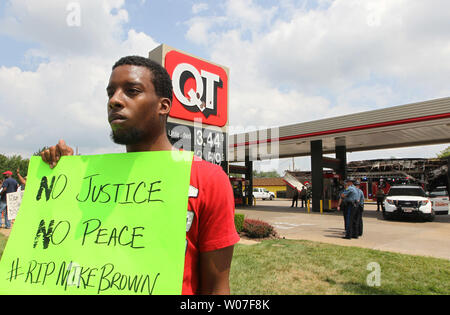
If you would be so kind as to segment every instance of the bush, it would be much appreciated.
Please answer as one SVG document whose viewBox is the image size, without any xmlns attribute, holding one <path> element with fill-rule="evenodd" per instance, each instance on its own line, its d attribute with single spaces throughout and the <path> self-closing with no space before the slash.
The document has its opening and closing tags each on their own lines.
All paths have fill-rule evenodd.
<svg viewBox="0 0 450 315">
<path fill-rule="evenodd" d="M 263 221 L 259 220 L 249 219 L 245 219 L 244 221 L 243 228 L 243 232 L 245 232 L 248 237 L 253 238 L 265 238 L 271 236 L 276 236 L 276 232 L 273 226 Z"/>
<path fill-rule="evenodd" d="M 242 214 L 235 214 L 234 220 L 236 229 L 236 230 L 239 234 L 243 229 L 244 222 L 245 216 Z"/>
</svg>

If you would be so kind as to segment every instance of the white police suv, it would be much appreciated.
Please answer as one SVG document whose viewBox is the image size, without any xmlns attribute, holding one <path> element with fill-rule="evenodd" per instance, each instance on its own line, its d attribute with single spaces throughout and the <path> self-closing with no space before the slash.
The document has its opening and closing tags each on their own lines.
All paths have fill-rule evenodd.
<svg viewBox="0 0 450 315">
<path fill-rule="evenodd" d="M 385 210 L 384 208 L 383 216 L 386 220 L 396 215 L 420 216 L 426 220 L 433 221 L 435 217 L 431 202 L 426 196 L 425 192 L 421 186 L 411 186 L 403 185 L 401 186 L 392 186 L 389 191 L 385 199 L 384 204 Z"/>
</svg>

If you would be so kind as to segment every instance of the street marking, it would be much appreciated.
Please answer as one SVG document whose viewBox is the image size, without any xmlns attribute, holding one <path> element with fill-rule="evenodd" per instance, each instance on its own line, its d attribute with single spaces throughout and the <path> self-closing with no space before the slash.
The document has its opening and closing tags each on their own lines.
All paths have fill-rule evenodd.
<svg viewBox="0 0 450 315">
<path fill-rule="evenodd" d="M 312 226 L 317 224 L 302 223 L 298 224 L 296 224 L 285 222 L 276 222 L 272 224 L 274 225 L 273 226 L 279 229 L 284 229 L 284 230 L 302 226 Z"/>
</svg>

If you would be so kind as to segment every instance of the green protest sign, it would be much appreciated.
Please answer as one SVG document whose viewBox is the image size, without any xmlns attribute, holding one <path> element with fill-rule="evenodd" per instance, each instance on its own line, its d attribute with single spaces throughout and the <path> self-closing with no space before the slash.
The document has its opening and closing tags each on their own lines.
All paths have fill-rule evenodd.
<svg viewBox="0 0 450 315">
<path fill-rule="evenodd" d="M 181 294 L 184 265 L 187 208 L 192 152 L 180 151 L 152 152 L 63 157 L 55 168 L 51 169 L 38 157 L 33 157 L 30 162 L 26 188 L 20 209 L 0 263 L 0 294 Z"/>
</svg>

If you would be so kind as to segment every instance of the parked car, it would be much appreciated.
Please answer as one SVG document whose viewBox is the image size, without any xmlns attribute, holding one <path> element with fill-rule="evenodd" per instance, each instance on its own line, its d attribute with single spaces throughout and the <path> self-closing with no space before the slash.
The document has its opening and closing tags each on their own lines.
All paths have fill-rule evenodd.
<svg viewBox="0 0 450 315">
<path fill-rule="evenodd" d="M 435 215 L 430 201 L 426 196 L 425 192 L 422 187 L 418 186 L 392 186 L 389 191 L 385 199 L 384 204 L 385 210 L 384 208 L 383 216 L 386 220 L 395 215 L 404 215 L 419 216 L 430 221 L 434 221 Z"/>
<path fill-rule="evenodd" d="M 268 199 L 272 200 L 274 198 L 274 194 L 273 193 L 271 194 L 267 189 L 261 188 L 253 188 L 253 198 L 261 199 L 265 200 Z"/>
<path fill-rule="evenodd" d="M 265 191 L 269 193 L 270 196 L 269 199 L 272 200 L 275 198 L 275 193 L 267 190 L 266 188 Z"/>
<path fill-rule="evenodd" d="M 450 205 L 448 192 L 446 186 L 439 186 L 429 193 L 428 196 L 432 204 L 432 208 L 436 214 L 450 214 Z"/>
</svg>

